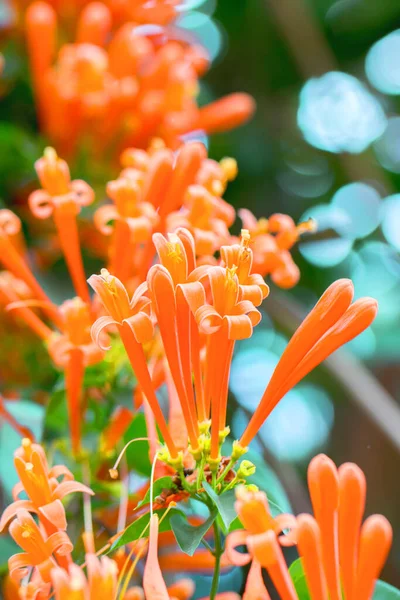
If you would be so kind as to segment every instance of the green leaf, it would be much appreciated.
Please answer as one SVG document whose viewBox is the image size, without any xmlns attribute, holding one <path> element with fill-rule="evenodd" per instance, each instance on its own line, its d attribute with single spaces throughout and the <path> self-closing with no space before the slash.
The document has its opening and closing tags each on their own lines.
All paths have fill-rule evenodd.
<svg viewBox="0 0 400 600">
<path fill-rule="evenodd" d="M 210 485 L 204 480 L 203 485 L 204 489 L 211 500 L 216 507 L 221 518 L 227 533 L 231 524 L 237 517 L 234 505 L 236 499 L 234 490 L 230 490 L 226 492 L 221 495 L 217 495 Z"/>
<path fill-rule="evenodd" d="M 373 600 L 400 600 L 400 590 L 394 587 L 383 581 L 377 581 L 373 597 Z"/>
<path fill-rule="evenodd" d="M 128 467 L 143 475 L 150 476 L 151 472 L 151 465 L 149 457 L 149 443 L 146 441 L 138 441 L 127 447 L 126 455 Z M 144 415 L 139 412 L 134 418 L 124 436 L 124 443 L 126 443 L 133 439 L 147 437 L 147 429 Z"/>
<path fill-rule="evenodd" d="M 289 571 L 290 575 L 295 587 L 299 600 L 311 600 L 301 558 L 299 558 L 290 565 Z"/>
<path fill-rule="evenodd" d="M 149 531 L 150 513 L 146 513 L 132 523 L 118 539 L 114 542 L 109 551 L 109 553 L 114 551 L 120 547 L 139 539 L 140 537 L 147 538 L 149 535 Z M 164 509 L 153 512 L 159 516 L 160 523 L 159 528 L 159 533 L 172 530 L 170 521 L 173 515 L 178 513 L 181 514 L 181 511 L 177 509 Z M 167 511 L 169 512 L 161 522 L 161 520 Z"/>
<path fill-rule="evenodd" d="M 172 478 L 169 476 L 165 476 L 155 481 L 153 485 L 153 500 L 162 493 L 163 490 L 170 490 L 175 488 Z M 150 487 L 142 501 L 137 506 L 142 506 L 150 503 Z"/>
<path fill-rule="evenodd" d="M 181 513 L 177 513 L 172 516 L 170 520 L 171 526 L 178 544 L 182 551 L 192 557 L 202 540 L 204 536 L 212 525 L 218 513 L 217 509 L 214 508 L 205 522 L 198 526 L 194 526 L 189 523 L 186 516 Z"/>
</svg>

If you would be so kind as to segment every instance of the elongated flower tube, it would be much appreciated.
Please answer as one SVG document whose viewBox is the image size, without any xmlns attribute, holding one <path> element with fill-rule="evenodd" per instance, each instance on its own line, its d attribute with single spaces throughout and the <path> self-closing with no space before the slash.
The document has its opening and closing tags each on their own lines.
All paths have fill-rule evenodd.
<svg viewBox="0 0 400 600">
<path fill-rule="evenodd" d="M 49 96 L 47 77 L 48 73 L 56 52 L 57 22 L 57 16 L 55 10 L 46 2 L 38 1 L 31 4 L 27 9 L 25 19 L 29 59 L 33 83 L 41 126 L 46 130 L 47 116 L 47 110 L 51 105 L 52 100 Z"/>
<path fill-rule="evenodd" d="M 21 223 L 19 218 L 11 211 L 7 209 L 0 209 L 0 261 L 7 270 L 11 272 L 14 276 L 24 281 L 34 296 L 43 302 L 44 309 L 50 311 L 50 315 L 54 317 L 54 306 L 46 294 L 37 281 L 31 270 L 18 250 L 18 246 L 16 239 L 21 229 Z"/>
<path fill-rule="evenodd" d="M 79 453 L 81 445 L 81 431 L 82 417 L 81 400 L 84 375 L 86 367 L 100 362 L 104 356 L 104 352 L 91 338 L 91 327 L 93 322 L 89 306 L 78 297 L 64 302 L 59 309 L 62 319 L 62 334 L 53 334 L 48 343 L 48 350 L 55 364 L 64 369 L 72 448 L 75 454 Z"/>
<path fill-rule="evenodd" d="M 51 570 L 57 565 L 57 557 L 64 556 L 72 551 L 73 547 L 67 535 L 64 531 L 58 531 L 46 538 L 42 533 L 35 521 L 26 510 L 19 510 L 15 520 L 11 523 L 9 531 L 13 539 L 24 551 L 24 553 L 13 555 L 8 562 L 10 576 L 18 582 L 29 573 L 28 567 L 36 567 L 45 582 L 49 582 Z"/>
<path fill-rule="evenodd" d="M 204 288 L 202 294 L 200 289 L 189 297 L 190 306 L 200 331 L 207 335 L 207 344 L 204 379 L 206 415 L 210 415 L 211 408 L 211 459 L 213 464 L 219 464 L 219 456 L 220 436 L 224 435 L 226 416 L 229 374 L 234 344 L 236 340 L 248 338 L 252 335 L 253 327 L 257 325 L 261 318 L 261 314 L 249 300 L 240 300 L 239 280 L 236 274 L 237 266 L 230 268 L 225 268 L 217 266 L 204 269 L 198 268 L 198 276 L 202 280 L 208 279 L 210 290 L 211 303 L 207 303 Z M 196 270 L 191 277 L 197 276 Z"/>
<path fill-rule="evenodd" d="M 297 543 L 311 600 L 372 600 L 376 581 L 386 560 L 392 541 L 392 529 L 386 518 L 381 515 L 372 515 L 362 522 L 365 505 L 366 487 L 365 477 L 358 465 L 346 463 L 337 468 L 331 459 L 321 453 L 312 460 L 308 469 L 308 484 L 314 512 L 314 516 L 303 514 L 292 518 L 293 523 L 286 526 L 293 528 L 288 537 L 289 543 Z M 278 531 L 267 522 L 262 524 L 251 493 L 244 493 L 238 487 L 238 514 L 245 528 L 244 532 L 237 531 L 227 537 L 227 555 L 234 564 L 243 564 L 246 559 L 256 561 L 255 572 L 259 564 L 268 571 L 281 600 L 298 600 L 280 545 L 284 545 Z M 233 547 L 245 541 L 249 555 L 237 554 Z M 258 574 L 254 581 L 249 577 L 247 588 L 258 585 Z M 257 533 L 254 528 L 263 529 L 263 533 Z M 257 492 L 261 497 L 266 495 Z"/>
<path fill-rule="evenodd" d="M 116 325 L 139 384 L 154 413 L 156 420 L 172 458 L 177 459 L 178 453 L 169 431 L 155 393 L 142 345 L 150 340 L 153 334 L 153 326 L 150 315 L 150 299 L 143 295 L 146 289 L 146 284 L 141 284 L 130 301 L 126 289 L 119 279 L 109 274 L 106 269 L 102 269 L 101 275 L 92 275 L 88 280 L 90 285 L 98 295 L 108 314 L 98 319 L 92 327 L 91 334 L 94 342 L 101 347 L 101 334 L 103 330 L 111 325 Z"/>
<path fill-rule="evenodd" d="M 39 444 L 33 443 L 27 438 L 23 438 L 21 447 L 15 452 L 14 464 L 20 481 L 13 489 L 14 502 L 5 509 L 0 520 L 0 531 L 4 529 L 9 520 L 15 517 L 20 509 L 37 515 L 49 536 L 57 531 L 66 529 L 66 523 L 65 512 L 61 501 L 66 495 L 77 492 L 94 494 L 89 488 L 81 483 L 74 480 L 72 473 L 64 465 L 59 465 L 49 468 L 44 450 Z M 28 496 L 28 500 L 20 500 L 19 496 L 23 491 Z M 63 477 L 63 481 L 58 481 L 59 477 Z"/>
<path fill-rule="evenodd" d="M 181 405 L 192 449 L 196 451 L 198 447 L 199 428 L 191 377 L 191 335 L 193 331 L 189 306 L 182 290 L 199 290 L 202 286 L 186 286 L 188 277 L 195 264 L 195 253 L 193 239 L 185 229 L 173 234 L 168 234 L 168 239 L 160 234 L 154 234 L 153 238 L 161 263 L 152 267 L 148 274 L 147 281 L 154 311 L 156 315 L 165 353 Z"/>
<path fill-rule="evenodd" d="M 353 296 L 353 285 L 350 280 L 342 279 L 333 283 L 325 292 L 290 340 L 274 372 L 261 400 L 240 441 L 241 447 L 246 447 L 253 438 L 281 398 L 304 377 L 337 349 L 364 331 L 373 321 L 377 313 L 377 302 L 371 298 L 362 298 L 351 304 Z"/>
<path fill-rule="evenodd" d="M 23 280 L 17 278 L 7 271 L 4 271 L 0 273 L 0 302 L 9 308 L 11 303 L 15 309 L 12 314 L 26 322 L 31 329 L 43 340 L 48 340 L 52 334 L 52 330 L 26 305 L 32 297 L 32 294 L 28 287 Z"/>
<path fill-rule="evenodd" d="M 56 227 L 60 242 L 76 292 L 85 302 L 90 303 L 90 299 L 82 261 L 76 217 L 82 206 L 86 206 L 92 203 L 94 199 L 94 193 L 88 184 L 81 180 L 71 181 L 67 163 L 58 157 L 53 148 L 46 148 L 43 157 L 36 162 L 35 166 L 42 188 L 30 194 L 28 202 L 32 212 L 37 218 L 46 219 L 52 215 Z"/>
</svg>

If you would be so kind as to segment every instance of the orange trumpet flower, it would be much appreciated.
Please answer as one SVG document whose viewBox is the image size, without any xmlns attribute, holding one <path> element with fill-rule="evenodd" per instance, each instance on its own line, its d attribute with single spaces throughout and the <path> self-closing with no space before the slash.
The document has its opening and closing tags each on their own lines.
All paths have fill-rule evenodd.
<svg viewBox="0 0 400 600">
<path fill-rule="evenodd" d="M 270 275 L 273 282 L 281 288 L 291 288 L 297 283 L 300 277 L 300 273 L 290 254 L 290 250 L 298 240 L 302 233 L 315 231 L 316 227 L 315 222 L 310 220 L 296 226 L 293 220 L 288 215 L 280 214 L 274 214 L 268 219 L 262 218 L 257 221 L 254 215 L 247 209 L 240 209 L 238 214 L 242 220 L 244 227 L 251 233 L 253 244 L 255 270 L 263 276 Z"/>
<path fill-rule="evenodd" d="M 150 315 L 150 299 L 143 295 L 146 289 L 146 284 L 140 285 L 130 301 L 125 287 L 119 279 L 109 274 L 106 269 L 102 269 L 101 275 L 92 275 L 88 280 L 90 285 L 98 295 L 108 314 L 98 319 L 92 327 L 91 334 L 94 342 L 105 350 L 101 343 L 100 337 L 103 330 L 111 325 L 116 325 L 139 384 L 153 411 L 158 425 L 172 457 L 177 459 L 178 453 L 167 426 L 153 387 L 142 345 L 150 340 L 153 334 L 153 326 Z"/>
<path fill-rule="evenodd" d="M 200 331 L 208 336 L 205 366 L 205 389 L 204 393 L 206 414 L 209 415 L 211 407 L 211 462 L 218 466 L 220 460 L 219 453 L 221 438 L 225 433 L 228 387 L 230 367 L 235 341 L 248 338 L 252 335 L 253 327 L 257 325 L 261 319 L 261 314 L 249 300 L 240 300 L 239 280 L 236 274 L 237 266 L 230 268 L 225 268 L 217 266 L 204 269 L 200 266 L 199 271 L 200 279 L 208 278 L 211 295 L 211 304 L 206 303 L 204 288 L 197 288 L 196 293 L 189 298 L 190 306 Z"/>
<path fill-rule="evenodd" d="M 250 249 L 250 233 L 246 230 L 242 230 L 241 235 L 241 243 L 228 246 L 223 246 L 220 250 L 222 265 L 231 269 L 236 267 L 236 273 L 239 282 L 240 300 L 250 300 L 255 306 L 259 306 L 269 293 L 269 288 L 262 276 L 258 273 L 252 273 L 253 261 L 253 253 Z"/>
<path fill-rule="evenodd" d="M 66 396 L 67 400 L 72 449 L 75 454 L 79 453 L 81 441 L 81 428 L 82 418 L 81 399 L 84 375 L 86 367 L 100 362 L 104 357 L 104 352 L 91 339 L 91 327 L 93 322 L 89 307 L 81 298 L 77 297 L 66 301 L 58 308 L 62 319 L 62 335 L 55 334 L 48 340 L 48 350 L 55 364 L 64 369 L 65 374 Z"/>
<path fill-rule="evenodd" d="M 240 440 L 240 447 L 246 447 L 255 436 L 266 419 L 283 396 L 312 370 L 341 346 L 348 342 L 365 330 L 373 321 L 377 313 L 377 301 L 371 298 L 362 298 L 351 304 L 353 293 L 353 285 L 350 280 L 342 279 L 333 283 L 325 292 L 290 340 L 275 370 L 259 404 Z"/>
<path fill-rule="evenodd" d="M 61 501 L 66 495 L 77 492 L 94 494 L 88 487 L 74 480 L 72 473 L 64 465 L 59 465 L 49 468 L 44 450 L 39 444 L 33 443 L 27 438 L 23 438 L 21 447 L 15 453 L 14 464 L 20 481 L 13 489 L 14 502 L 5 509 L 0 520 L 0 531 L 5 527 L 9 520 L 16 516 L 20 510 L 26 511 L 37 514 L 48 535 L 52 534 L 59 530 L 65 530 L 67 525 L 64 508 Z M 28 496 L 28 500 L 20 500 L 19 495 L 23 492 Z M 58 477 L 63 477 L 63 481 L 59 482 Z"/>
<path fill-rule="evenodd" d="M 248 564 L 253 558 L 251 554 L 241 553 L 237 552 L 235 548 L 238 546 L 246 545 L 250 546 L 254 539 L 259 543 L 266 534 L 271 531 L 277 536 L 281 545 L 286 546 L 290 546 L 296 543 L 296 533 L 297 525 L 296 518 L 290 514 L 281 514 L 274 518 L 271 514 L 267 498 L 265 492 L 247 490 L 244 486 L 239 486 L 236 491 L 236 496 L 237 500 L 235 506 L 236 511 L 244 528 L 243 530 L 236 530 L 229 535 L 226 542 L 226 554 L 231 563 L 240 566 Z"/>
<path fill-rule="evenodd" d="M 106 556 L 98 557 L 93 553 L 86 553 L 87 579 L 82 568 L 75 564 L 71 564 L 67 570 L 57 567 L 51 571 L 51 578 L 53 585 L 56 600 L 68 600 L 73 597 L 76 600 L 85 600 L 88 598 L 95 598 L 99 600 L 110 600 L 117 597 L 117 580 L 118 568 L 116 562 Z"/>
<path fill-rule="evenodd" d="M 76 217 L 82 206 L 86 206 L 92 203 L 94 199 L 94 192 L 87 183 L 81 180 L 71 181 L 67 163 L 58 157 L 53 148 L 45 148 L 44 156 L 34 164 L 43 189 L 33 192 L 29 197 L 29 205 L 34 216 L 41 219 L 46 219 L 52 215 L 56 226 L 60 242 L 68 267 L 76 292 L 85 302 L 90 303 L 90 299 L 82 261 Z"/>
<path fill-rule="evenodd" d="M 63 531 L 58 531 L 46 538 L 42 533 L 40 529 L 31 516 L 26 510 L 18 510 L 16 518 L 11 524 L 9 530 L 10 534 L 14 540 L 24 551 L 24 553 L 13 555 L 8 562 L 10 576 L 15 580 L 19 581 L 29 573 L 28 567 L 36 567 L 45 582 L 49 582 L 51 570 L 57 565 L 57 559 L 64 556 L 72 551 L 73 547 L 68 535 Z"/>
<path fill-rule="evenodd" d="M 159 218 L 153 204 L 142 201 L 143 191 L 143 178 L 138 170 L 130 169 L 125 175 L 114 181 L 109 182 L 107 186 L 107 193 L 114 202 L 114 205 L 104 205 L 97 210 L 94 217 L 95 226 L 104 234 L 109 235 L 114 232 L 113 244 L 110 251 L 111 257 L 110 271 L 125 283 L 131 274 L 134 263 L 133 258 L 136 249 L 139 245 L 149 241 L 155 226 Z M 109 224 L 114 221 L 114 228 Z"/>
</svg>

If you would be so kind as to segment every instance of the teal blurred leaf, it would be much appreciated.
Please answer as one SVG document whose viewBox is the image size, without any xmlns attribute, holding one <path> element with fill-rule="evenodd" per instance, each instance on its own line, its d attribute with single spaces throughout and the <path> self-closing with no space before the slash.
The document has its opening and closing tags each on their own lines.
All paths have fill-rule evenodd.
<svg viewBox="0 0 400 600">
<path fill-rule="evenodd" d="M 178 544 L 182 551 L 191 556 L 192 556 L 200 544 L 204 536 L 208 531 L 215 520 L 218 513 L 216 506 L 211 512 L 207 520 L 199 526 L 194 526 L 189 523 L 186 516 L 181 513 L 177 513 L 172 516 L 170 520 L 171 526 Z"/>
<path fill-rule="evenodd" d="M 226 492 L 221 495 L 217 495 L 211 486 L 205 481 L 202 484 L 208 496 L 216 507 L 221 518 L 226 531 L 229 531 L 230 526 L 233 521 L 237 518 L 237 515 L 234 507 L 235 499 L 235 490 L 230 490 Z"/>
<path fill-rule="evenodd" d="M 262 457 L 253 451 L 249 451 L 246 455 L 246 459 L 250 460 L 256 467 L 256 471 L 254 475 L 250 476 L 247 480 L 248 483 L 256 485 L 261 490 L 267 494 L 268 500 L 273 516 L 283 513 L 292 512 L 292 509 L 289 500 L 283 487 L 277 476 L 270 466 L 266 464 Z"/>
<path fill-rule="evenodd" d="M 14 554 L 20 552 L 20 548 L 9 536 L 5 535 L 0 537 L 0 576 L 6 574 L 8 570 L 8 559 Z"/>
<path fill-rule="evenodd" d="M 373 597 L 373 600 L 400 600 L 400 590 L 394 587 L 383 581 L 377 581 Z"/>
<path fill-rule="evenodd" d="M 13 455 L 15 451 L 21 444 L 21 437 L 8 423 L 2 422 L 0 429 L 0 480 L 6 493 L 10 495 L 14 485 L 19 481 L 13 465 Z M 44 407 L 26 400 L 17 400 L 19 401 L 6 402 L 6 407 L 9 412 L 20 424 L 29 428 L 33 434 L 36 440 L 40 441 L 42 435 L 44 415 Z"/>
</svg>

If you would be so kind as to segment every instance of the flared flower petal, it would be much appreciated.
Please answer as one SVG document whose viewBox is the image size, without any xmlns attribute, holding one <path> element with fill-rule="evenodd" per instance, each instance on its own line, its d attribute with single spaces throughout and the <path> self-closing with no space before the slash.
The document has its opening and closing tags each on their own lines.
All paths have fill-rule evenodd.
<svg viewBox="0 0 400 600">
<path fill-rule="evenodd" d="M 36 218 L 45 219 L 49 218 L 52 214 L 54 209 L 51 196 L 47 192 L 43 190 L 38 190 L 31 193 L 28 199 L 28 203 L 32 213 Z"/>
<path fill-rule="evenodd" d="M 57 487 L 54 491 L 53 495 L 55 499 L 60 499 L 60 500 L 70 493 L 80 492 L 89 494 L 90 495 L 94 495 L 94 492 L 90 488 L 83 484 L 79 482 L 75 481 L 62 481 Z"/>
<path fill-rule="evenodd" d="M 103 316 L 98 318 L 92 326 L 91 330 L 91 334 L 93 341 L 101 350 L 105 351 L 109 350 L 112 346 L 104 346 L 103 343 L 104 339 L 102 333 L 103 335 L 105 329 L 111 326 L 117 326 L 121 324 L 110 316 Z"/>
<path fill-rule="evenodd" d="M 31 512 L 36 513 L 37 511 L 33 503 L 29 500 L 17 500 L 5 508 L 2 514 L 0 522 L 0 533 L 10 520 L 17 515 L 17 512 L 22 509 Z"/>
<path fill-rule="evenodd" d="M 65 511 L 61 501 L 58 499 L 50 503 L 42 506 L 39 509 L 39 513 L 45 517 L 47 521 L 51 522 L 57 529 L 62 530 L 66 530 L 67 526 Z"/>
<path fill-rule="evenodd" d="M 149 342 L 152 338 L 154 333 L 154 328 L 153 323 L 149 315 L 143 312 L 139 312 L 139 313 L 128 318 L 123 320 L 123 323 L 129 326 L 133 333 L 136 341 L 141 344 Z"/>
</svg>

